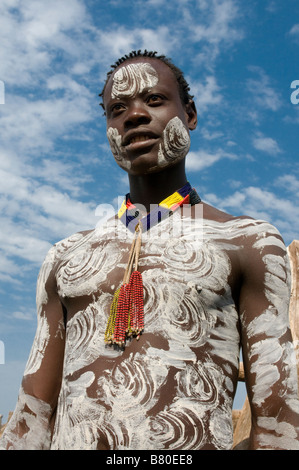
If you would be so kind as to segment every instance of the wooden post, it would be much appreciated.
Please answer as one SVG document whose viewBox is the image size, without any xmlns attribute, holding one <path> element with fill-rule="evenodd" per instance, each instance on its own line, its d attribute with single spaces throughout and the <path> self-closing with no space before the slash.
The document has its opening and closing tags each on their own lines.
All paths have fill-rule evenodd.
<svg viewBox="0 0 299 470">
<path fill-rule="evenodd" d="M 299 388 L 299 240 L 294 240 L 288 248 L 288 252 L 290 260 L 291 268 L 292 283 L 290 305 L 289 309 L 290 319 L 290 323 L 296 355 L 298 375 L 298 390 Z"/>
</svg>

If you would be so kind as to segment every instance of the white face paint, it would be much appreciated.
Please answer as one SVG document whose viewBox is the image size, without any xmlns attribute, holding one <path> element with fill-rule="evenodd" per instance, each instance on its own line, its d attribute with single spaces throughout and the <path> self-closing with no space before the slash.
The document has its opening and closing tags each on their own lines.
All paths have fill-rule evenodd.
<svg viewBox="0 0 299 470">
<path fill-rule="evenodd" d="M 113 76 L 113 83 L 111 93 L 111 99 L 126 97 L 130 97 L 132 98 L 138 94 L 150 89 L 158 83 L 158 75 L 155 69 L 148 63 L 138 63 L 134 64 L 129 64 L 126 66 L 120 68 Z M 127 171 L 131 168 L 131 162 L 125 158 L 125 151 L 121 144 L 121 137 L 117 129 L 110 127 L 107 131 L 107 135 L 111 150 L 116 161 L 120 167 Z"/>
<path fill-rule="evenodd" d="M 187 154 L 189 150 L 190 146 L 190 138 L 189 133 L 183 123 L 178 117 L 175 117 L 169 121 L 163 132 L 163 142 L 159 145 L 158 160 L 158 166 L 163 167 L 170 163 L 176 163 L 182 160 Z"/>
<path fill-rule="evenodd" d="M 170 163 L 177 163 L 183 159 L 188 153 L 190 146 L 190 138 L 189 133 L 183 123 L 178 117 L 175 117 L 170 120 L 163 131 L 162 142 L 159 146 L 157 164 L 154 168 L 162 168 L 166 166 Z M 110 127 L 107 132 L 108 139 L 113 155 L 119 166 L 125 170 L 130 170 L 131 166 L 131 162 L 125 158 L 125 149 L 121 144 L 121 137 L 117 129 Z"/>
<path fill-rule="evenodd" d="M 131 162 L 125 158 L 125 150 L 124 148 L 121 144 L 121 137 L 117 129 L 115 128 L 110 127 L 107 131 L 107 136 L 110 146 L 113 155 L 118 165 L 125 170 L 129 170 L 131 167 Z"/>
<path fill-rule="evenodd" d="M 148 63 L 133 63 L 123 67 L 116 71 L 113 77 L 113 81 L 111 93 L 111 99 L 119 99 L 123 97 L 128 97 L 132 98 L 156 86 L 159 80 L 157 71 Z M 188 130 L 180 119 L 176 116 L 168 122 L 163 132 L 162 142 L 159 146 L 157 164 L 155 168 L 165 167 L 170 163 L 176 163 L 182 160 L 188 153 L 190 146 L 190 139 Z M 125 150 L 121 144 L 121 136 L 117 129 L 110 127 L 107 131 L 107 135 L 110 146 L 115 159 L 120 167 L 127 171 L 131 168 L 131 162 L 125 158 Z"/>
<path fill-rule="evenodd" d="M 158 75 L 155 69 L 148 63 L 134 63 L 120 68 L 113 76 L 113 84 L 111 94 L 112 99 L 124 97 L 133 97 L 140 93 L 153 87 L 158 83 Z"/>
</svg>

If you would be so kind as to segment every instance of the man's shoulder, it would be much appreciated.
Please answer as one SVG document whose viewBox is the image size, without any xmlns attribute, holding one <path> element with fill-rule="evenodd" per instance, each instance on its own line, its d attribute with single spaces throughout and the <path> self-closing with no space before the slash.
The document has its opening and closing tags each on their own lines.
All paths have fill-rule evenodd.
<svg viewBox="0 0 299 470">
<path fill-rule="evenodd" d="M 202 204 L 203 208 L 202 212 L 204 220 L 209 220 L 220 223 L 232 223 L 239 224 L 243 222 L 246 223 L 246 221 L 256 222 L 257 220 L 250 216 L 246 215 L 240 215 L 236 216 L 226 212 L 207 203 L 203 202 Z"/>
<path fill-rule="evenodd" d="M 275 243 L 283 243 L 281 235 L 278 229 L 270 222 L 252 217 L 247 215 L 237 215 L 239 216 L 232 215 L 203 202 L 203 210 L 202 217 L 207 228 L 209 227 L 223 234 L 224 237 L 235 238 L 239 237 L 243 239 L 251 240 L 251 244 Z"/>
<path fill-rule="evenodd" d="M 91 230 L 79 231 L 56 242 L 52 245 L 48 252 L 46 256 L 45 262 L 53 261 L 51 262 L 57 261 L 63 257 L 66 252 L 72 251 L 83 244 L 92 236 L 96 229 L 89 229 Z"/>
</svg>

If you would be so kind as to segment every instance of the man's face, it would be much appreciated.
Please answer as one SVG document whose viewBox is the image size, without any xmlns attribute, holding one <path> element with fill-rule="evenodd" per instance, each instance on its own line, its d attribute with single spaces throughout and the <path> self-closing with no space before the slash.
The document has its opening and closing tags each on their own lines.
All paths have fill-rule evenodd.
<svg viewBox="0 0 299 470">
<path fill-rule="evenodd" d="M 118 164 L 130 174 L 137 175 L 152 173 L 176 164 L 185 158 L 190 146 L 189 129 L 193 129 L 194 113 L 188 113 L 181 100 L 176 79 L 169 67 L 158 59 L 139 58 L 126 61 L 123 65 L 117 68 L 107 83 L 104 94 L 104 104 L 106 112 L 107 126 L 107 134 L 112 152 Z"/>
</svg>

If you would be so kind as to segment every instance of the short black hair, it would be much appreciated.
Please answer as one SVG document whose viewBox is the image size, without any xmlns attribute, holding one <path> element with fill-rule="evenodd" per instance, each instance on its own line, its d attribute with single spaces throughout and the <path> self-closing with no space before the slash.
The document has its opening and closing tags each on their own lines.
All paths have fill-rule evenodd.
<svg viewBox="0 0 299 470">
<path fill-rule="evenodd" d="M 164 55 L 157 55 L 157 51 L 150 51 L 144 50 L 143 53 L 140 49 L 136 51 L 132 51 L 129 53 L 118 59 L 115 63 L 111 65 L 111 70 L 107 74 L 106 80 L 102 91 L 99 95 L 102 99 L 104 94 L 105 89 L 110 77 L 116 68 L 128 60 L 134 58 L 139 57 L 154 58 L 160 60 L 164 63 L 170 68 L 174 75 L 178 84 L 178 87 L 181 100 L 184 105 L 188 104 L 194 97 L 189 93 L 190 89 L 189 85 L 186 80 L 182 71 L 178 67 L 173 64 L 172 60 Z M 99 104 L 104 108 L 103 101 Z"/>
</svg>

